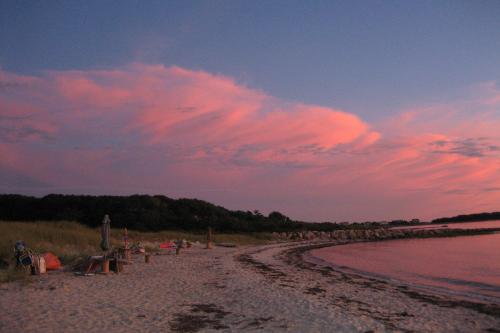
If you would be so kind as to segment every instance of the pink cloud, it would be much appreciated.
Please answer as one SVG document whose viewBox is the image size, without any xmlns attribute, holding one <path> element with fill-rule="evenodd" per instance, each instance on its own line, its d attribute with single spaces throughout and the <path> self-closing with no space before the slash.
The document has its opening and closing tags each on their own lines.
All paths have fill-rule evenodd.
<svg viewBox="0 0 500 333">
<path fill-rule="evenodd" d="M 48 80 L 53 86 L 53 93 L 71 109 L 73 119 L 68 119 L 65 126 L 74 119 L 87 120 L 99 117 L 105 119 L 109 117 L 109 124 L 126 117 L 125 124 L 119 129 L 123 132 L 141 135 L 145 144 L 174 144 L 188 146 L 185 152 L 194 146 L 206 147 L 203 154 L 199 148 L 191 157 L 201 157 L 216 152 L 228 158 L 245 151 L 248 158 L 255 156 L 287 160 L 299 159 L 297 149 L 302 146 L 302 156 L 306 146 L 325 151 L 340 144 L 371 143 L 378 139 L 378 134 L 372 131 L 368 125 L 352 114 L 324 107 L 286 103 L 258 91 L 237 84 L 230 78 L 199 71 L 191 71 L 177 67 L 150 66 L 133 64 L 121 70 L 109 71 L 87 71 L 51 72 Z"/>
<path fill-rule="evenodd" d="M 374 124 L 367 123 L 354 114 L 333 108 L 284 101 L 238 83 L 230 77 L 182 68 L 135 63 L 115 70 L 51 71 L 39 77 L 21 76 L 0 70 L 0 170 L 12 170 L 38 183 L 31 193 L 64 192 L 93 193 L 162 193 L 173 196 L 194 196 L 242 209 L 281 210 L 293 217 L 307 219 L 375 219 L 405 217 L 429 217 L 482 210 L 498 210 L 500 179 L 500 119 L 496 99 L 500 94 L 495 84 L 489 83 L 479 87 L 470 99 L 402 110 L 399 116 Z M 0 181 L 0 191 L 11 191 L 15 186 Z"/>
<path fill-rule="evenodd" d="M 26 141 L 32 141 L 36 142 L 42 140 L 48 140 L 55 135 L 57 129 L 53 123 L 44 119 L 45 114 L 41 109 L 24 101 L 14 102 L 0 98 L 0 110 L 2 110 L 0 114 L 0 140 L 7 142 L 16 142 L 21 140 Z"/>
</svg>

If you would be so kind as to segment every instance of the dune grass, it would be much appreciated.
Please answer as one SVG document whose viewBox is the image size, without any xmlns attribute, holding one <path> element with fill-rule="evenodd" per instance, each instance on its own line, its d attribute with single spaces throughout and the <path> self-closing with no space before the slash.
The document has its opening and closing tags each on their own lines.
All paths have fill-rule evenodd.
<svg viewBox="0 0 500 333">
<path fill-rule="evenodd" d="M 100 254 L 100 232 L 98 228 L 90 228 L 76 222 L 67 221 L 53 222 L 40 221 L 30 222 L 16 222 L 0 221 L 0 282 L 18 279 L 22 273 L 13 269 L 14 257 L 13 247 L 16 240 L 24 240 L 29 248 L 37 253 L 52 252 L 60 258 L 63 264 L 69 264 L 83 257 Z M 198 241 L 202 243 L 206 242 L 206 233 L 190 233 L 177 231 L 144 232 L 130 231 L 128 233 L 130 242 L 140 242 L 150 251 L 157 249 L 159 244 L 167 240 L 184 239 L 194 242 Z M 242 245 L 267 243 L 271 239 L 270 235 L 265 233 L 245 234 L 221 234 L 215 233 L 213 237 L 214 242 L 233 243 Z M 111 229 L 111 245 L 117 247 L 122 245 L 123 229 Z"/>
<path fill-rule="evenodd" d="M 13 246 L 16 240 L 24 240 L 29 248 L 39 253 L 46 252 L 52 252 L 60 257 L 64 261 L 69 261 L 78 256 L 87 255 L 99 251 L 100 236 L 98 230 L 94 230 L 74 222 L 38 222 L 0 222 L 0 259 L 5 260 L 11 259 L 14 253 Z"/>
</svg>

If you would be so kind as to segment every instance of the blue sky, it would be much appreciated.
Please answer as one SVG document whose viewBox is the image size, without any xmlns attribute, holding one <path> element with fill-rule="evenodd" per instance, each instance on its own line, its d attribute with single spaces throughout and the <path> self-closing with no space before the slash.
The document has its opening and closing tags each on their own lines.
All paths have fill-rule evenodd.
<svg viewBox="0 0 500 333">
<path fill-rule="evenodd" d="M 0 5 L 0 66 L 5 70 L 30 74 L 45 70 L 107 68 L 136 61 L 179 66 L 227 75 L 248 86 L 262 90 L 276 97 L 349 110 L 368 120 L 378 120 L 402 108 L 420 103 L 456 98 L 472 85 L 480 82 L 496 80 L 500 77 L 500 1 L 191 1 L 53 1 L 49 2 L 3 1 Z"/>
</svg>

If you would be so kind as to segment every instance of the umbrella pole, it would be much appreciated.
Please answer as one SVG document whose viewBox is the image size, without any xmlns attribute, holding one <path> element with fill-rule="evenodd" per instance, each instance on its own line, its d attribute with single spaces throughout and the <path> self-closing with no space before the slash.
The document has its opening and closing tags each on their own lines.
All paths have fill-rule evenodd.
<svg viewBox="0 0 500 333">
<path fill-rule="evenodd" d="M 210 227 L 208 227 L 207 242 L 206 249 L 212 249 L 212 228 Z"/>
</svg>

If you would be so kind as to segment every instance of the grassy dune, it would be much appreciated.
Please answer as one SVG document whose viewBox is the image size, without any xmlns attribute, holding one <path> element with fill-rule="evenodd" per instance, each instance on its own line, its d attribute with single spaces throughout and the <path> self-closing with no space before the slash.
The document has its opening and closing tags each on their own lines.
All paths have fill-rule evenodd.
<svg viewBox="0 0 500 333">
<path fill-rule="evenodd" d="M 12 222 L 0 221 L 0 282 L 19 278 L 19 273 L 13 270 L 14 256 L 13 246 L 16 240 L 24 240 L 29 248 L 38 253 L 47 252 L 52 252 L 58 256 L 64 264 L 68 264 L 82 257 L 101 254 L 101 250 L 99 246 L 100 240 L 100 232 L 98 228 L 94 229 L 85 226 L 78 223 L 69 221 L 53 222 L 38 221 L 34 222 Z M 192 241 L 206 242 L 206 235 L 202 233 L 197 234 L 174 231 L 148 232 L 128 231 L 129 241 L 134 242 L 140 241 L 150 251 L 158 248 L 158 245 L 166 240 L 184 239 Z M 247 234 L 220 234 L 214 233 L 214 242 L 226 242 L 235 243 L 240 245 L 264 243 L 270 241 L 270 235 L 265 233 Z M 123 230 L 117 229 L 111 229 L 111 241 L 113 247 L 122 245 Z"/>
</svg>

